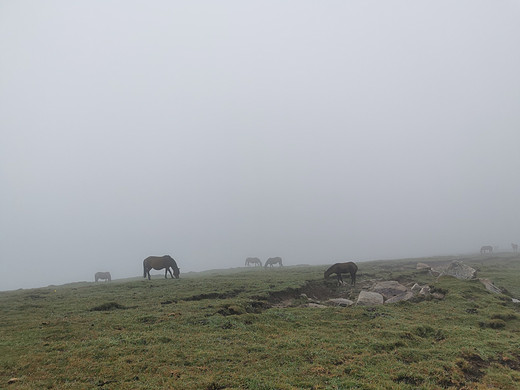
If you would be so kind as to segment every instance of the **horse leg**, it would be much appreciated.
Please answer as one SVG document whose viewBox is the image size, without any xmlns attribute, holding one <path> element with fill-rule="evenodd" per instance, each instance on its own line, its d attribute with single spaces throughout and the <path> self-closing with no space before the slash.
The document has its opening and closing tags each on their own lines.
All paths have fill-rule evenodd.
<svg viewBox="0 0 520 390">
<path fill-rule="evenodd" d="M 168 270 L 170 274 L 172 279 L 174 278 L 172 271 L 172 268 L 168 267 L 167 270 Z"/>
</svg>

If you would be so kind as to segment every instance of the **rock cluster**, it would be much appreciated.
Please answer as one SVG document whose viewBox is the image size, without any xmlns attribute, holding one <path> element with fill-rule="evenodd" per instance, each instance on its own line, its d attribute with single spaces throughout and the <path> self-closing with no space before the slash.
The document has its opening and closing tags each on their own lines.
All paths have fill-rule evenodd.
<svg viewBox="0 0 520 390">
<path fill-rule="evenodd" d="M 453 261 L 446 269 L 441 272 L 440 276 L 445 276 L 443 275 L 452 276 L 462 280 L 470 280 L 476 278 L 476 270 L 473 268 L 467 265 L 457 261 Z"/>
<path fill-rule="evenodd" d="M 370 289 L 360 291 L 358 298 L 355 302 L 351 300 L 343 298 L 330 299 L 325 302 L 319 302 L 309 299 L 308 307 L 325 307 L 333 305 L 345 307 L 353 305 L 364 306 L 371 306 L 385 304 L 390 304 L 402 301 L 407 301 L 417 297 L 423 297 L 437 299 L 443 299 L 444 295 L 438 292 L 432 292 L 430 286 L 426 285 L 422 286 L 416 283 L 410 288 L 403 285 L 397 281 L 377 281 Z M 416 270 L 425 270 L 435 277 L 447 275 L 463 280 L 472 280 L 476 279 L 476 270 L 469 266 L 458 261 L 454 261 L 446 267 L 437 271 L 425 263 L 417 263 Z M 496 293 L 502 293 L 502 290 L 496 286 L 488 279 L 478 279 L 489 291 Z M 513 303 L 520 303 L 520 301 L 513 298 Z"/>
<path fill-rule="evenodd" d="M 443 299 L 444 295 L 437 293 L 431 294 L 429 285 L 421 286 L 416 283 L 410 289 L 396 281 L 383 281 L 375 284 L 371 289 L 371 291 L 360 291 L 356 305 L 367 306 L 383 304 L 390 304 L 402 301 L 407 301 L 417 296 L 431 297 L 438 299 Z"/>
</svg>

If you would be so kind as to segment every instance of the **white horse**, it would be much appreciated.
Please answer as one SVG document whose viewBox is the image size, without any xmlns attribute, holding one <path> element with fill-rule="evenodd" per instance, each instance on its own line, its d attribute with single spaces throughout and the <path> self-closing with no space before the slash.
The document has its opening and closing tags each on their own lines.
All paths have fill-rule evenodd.
<svg viewBox="0 0 520 390">
<path fill-rule="evenodd" d="M 245 261 L 245 266 L 250 266 L 250 264 L 253 264 L 254 266 L 258 266 L 257 265 L 261 267 L 262 265 L 262 263 L 260 259 L 255 257 L 247 257 Z"/>
<path fill-rule="evenodd" d="M 95 282 L 97 282 L 101 279 L 107 281 L 111 281 L 111 276 L 110 272 L 98 272 L 96 273 L 95 274 Z"/>
<path fill-rule="evenodd" d="M 281 257 L 272 257 L 274 258 L 269 258 L 266 262 L 264 267 L 267 268 L 267 266 L 273 267 L 274 264 L 279 264 L 280 267 L 284 266 L 283 265 Z"/>
<path fill-rule="evenodd" d="M 491 246 L 482 246 L 480 252 L 482 254 L 488 253 L 491 254 L 493 253 L 493 247 Z"/>
</svg>

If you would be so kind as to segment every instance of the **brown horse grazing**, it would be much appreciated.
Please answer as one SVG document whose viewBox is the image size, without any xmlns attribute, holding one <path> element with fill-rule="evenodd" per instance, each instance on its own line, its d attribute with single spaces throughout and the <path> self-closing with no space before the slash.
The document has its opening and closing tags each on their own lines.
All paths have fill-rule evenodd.
<svg viewBox="0 0 520 390">
<path fill-rule="evenodd" d="M 99 272 L 95 273 L 95 282 L 98 282 L 99 279 L 102 279 L 106 281 L 111 281 L 111 276 L 110 272 Z"/>
<path fill-rule="evenodd" d="M 332 274 L 336 273 L 338 280 L 338 284 L 344 284 L 343 279 L 341 273 L 349 273 L 351 277 L 351 284 L 355 286 L 356 275 L 358 268 L 356 264 L 352 262 L 346 262 L 344 263 L 337 263 L 333 265 L 326 270 L 324 274 L 324 278 L 327 279 Z"/>
<path fill-rule="evenodd" d="M 255 257 L 254 258 L 250 257 L 247 257 L 245 261 L 245 266 L 250 266 L 248 265 L 253 264 L 255 266 L 259 265 L 261 268 L 262 264 L 261 260 Z"/>
<path fill-rule="evenodd" d="M 150 281 L 150 270 L 153 269 L 158 270 L 165 269 L 165 277 L 166 279 L 169 270 L 171 277 L 179 278 L 180 270 L 177 265 L 174 259 L 170 255 L 166 255 L 161 257 L 155 256 L 151 256 L 146 258 L 143 262 L 144 274 L 143 278 L 147 276 Z M 173 269 L 173 274 L 171 273 Z"/>
<path fill-rule="evenodd" d="M 491 246 L 482 246 L 480 250 L 481 255 L 482 254 L 487 253 L 492 254 L 493 252 L 493 247 Z"/>
<path fill-rule="evenodd" d="M 280 268 L 281 267 L 283 266 L 281 257 L 272 257 L 274 258 L 270 258 L 265 262 L 265 266 L 263 267 L 267 268 L 267 266 L 273 267 L 274 264 L 279 264 Z"/>
<path fill-rule="evenodd" d="M 516 252 L 514 253 L 518 252 L 518 244 L 511 243 L 513 244 L 511 244 L 513 251 L 514 252 Z"/>
</svg>

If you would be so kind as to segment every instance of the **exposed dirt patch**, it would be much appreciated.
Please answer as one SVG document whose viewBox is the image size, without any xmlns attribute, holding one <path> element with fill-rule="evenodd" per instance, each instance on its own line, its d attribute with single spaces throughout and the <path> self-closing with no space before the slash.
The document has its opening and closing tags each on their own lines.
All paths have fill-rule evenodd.
<svg viewBox="0 0 520 390">
<path fill-rule="evenodd" d="M 107 311 L 119 309 L 126 309 L 127 307 L 116 302 L 108 302 L 94 307 L 89 310 L 92 311 Z"/>
<path fill-rule="evenodd" d="M 490 363 L 482 359 L 478 354 L 474 353 L 468 353 L 463 355 L 461 360 L 457 363 L 458 366 L 462 371 L 467 381 L 478 382 L 485 374 L 482 370 L 488 367 Z"/>
<path fill-rule="evenodd" d="M 513 370 L 519 371 L 520 369 L 520 354 L 513 354 L 515 355 L 509 357 L 503 356 L 502 356 L 496 361 L 500 364 L 508 367 Z"/>
<path fill-rule="evenodd" d="M 323 302 L 329 299 L 338 298 L 356 299 L 360 289 L 366 288 L 365 283 L 359 283 L 354 287 L 349 284 L 338 286 L 336 280 L 332 278 L 328 280 L 312 281 L 307 281 L 305 285 L 299 288 L 289 288 L 284 290 L 272 292 L 268 292 L 267 297 L 263 296 L 256 296 L 252 299 L 261 300 L 266 300 L 271 307 L 281 307 L 298 306 L 309 300 L 319 302 Z M 369 281 L 368 285 L 372 285 Z"/>
<path fill-rule="evenodd" d="M 189 297 L 183 299 L 181 300 L 188 301 L 198 301 L 206 299 L 226 299 L 235 297 L 245 290 L 243 289 L 235 289 L 230 291 L 222 293 L 212 293 L 200 294 Z"/>
</svg>

